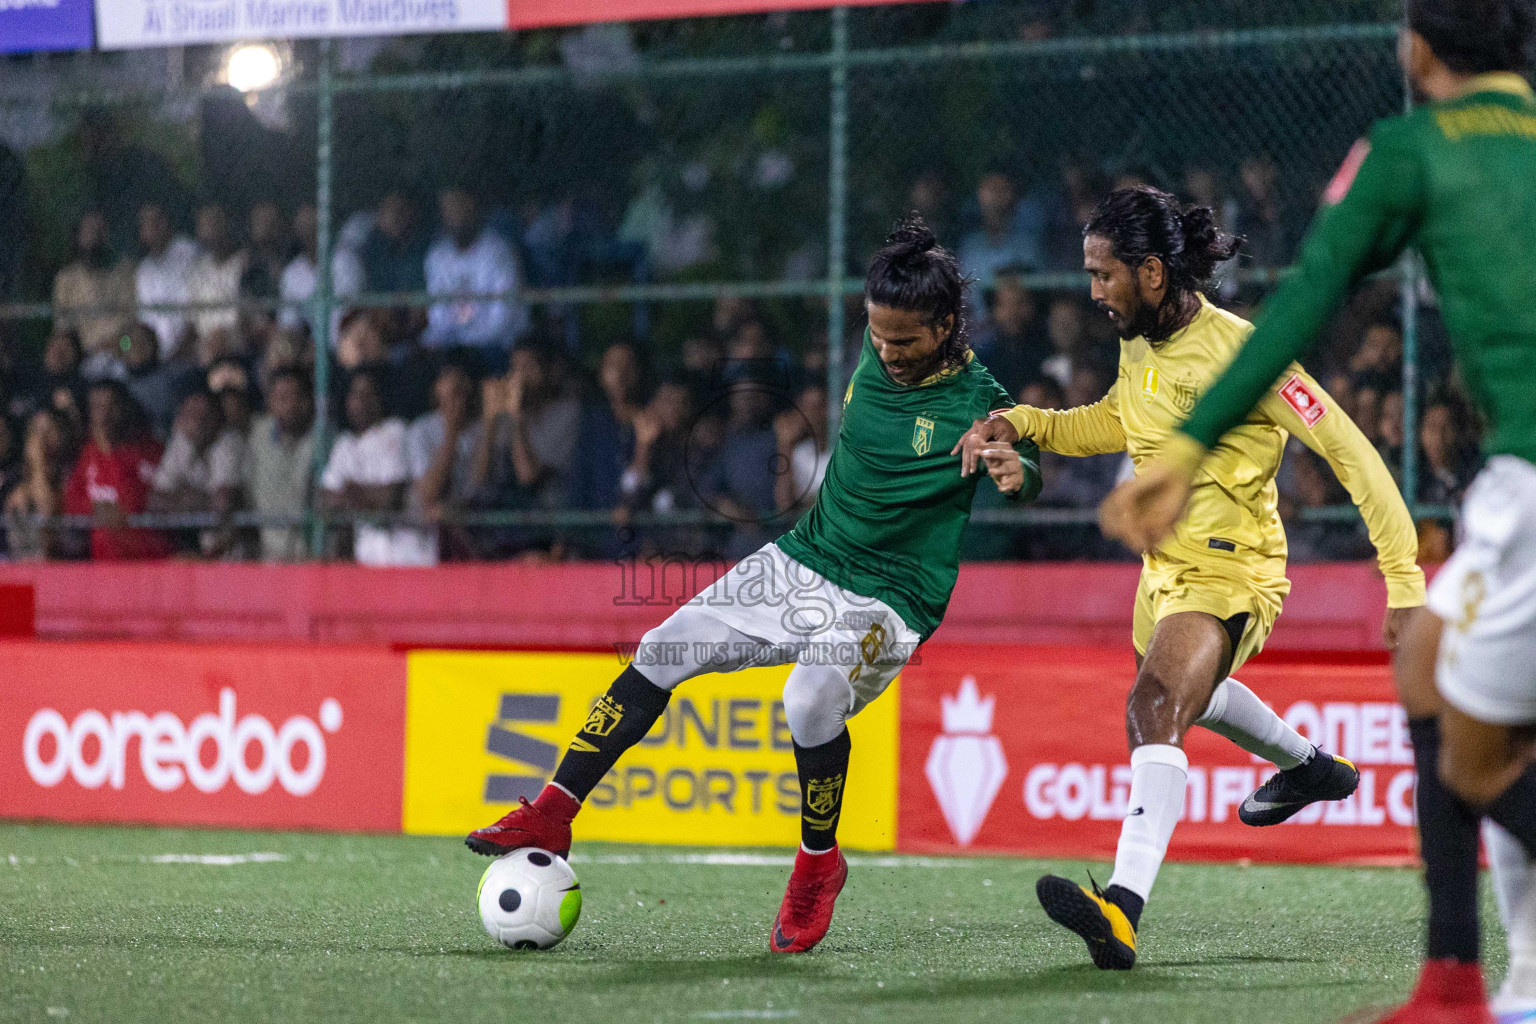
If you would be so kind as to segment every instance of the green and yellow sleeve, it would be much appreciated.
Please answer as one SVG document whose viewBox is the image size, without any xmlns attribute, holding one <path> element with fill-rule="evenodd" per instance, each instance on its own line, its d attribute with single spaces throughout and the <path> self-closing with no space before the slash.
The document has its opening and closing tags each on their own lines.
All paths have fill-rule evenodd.
<svg viewBox="0 0 1536 1024">
<path fill-rule="evenodd" d="M 1284 375 L 1284 383 L 1270 390 L 1257 407 L 1263 417 L 1291 433 L 1324 458 L 1363 516 L 1388 590 L 1389 608 L 1417 607 L 1425 603 L 1425 577 L 1417 563 L 1418 545 L 1416 528 L 1394 479 L 1376 449 L 1327 392 L 1299 366 L 1293 364 Z"/>
</svg>

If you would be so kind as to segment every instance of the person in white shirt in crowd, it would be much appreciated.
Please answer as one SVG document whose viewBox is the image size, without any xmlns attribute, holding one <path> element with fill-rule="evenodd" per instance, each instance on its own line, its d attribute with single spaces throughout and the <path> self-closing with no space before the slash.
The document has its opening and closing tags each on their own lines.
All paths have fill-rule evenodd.
<svg viewBox="0 0 1536 1024">
<path fill-rule="evenodd" d="M 245 482 L 251 506 L 257 513 L 274 516 L 297 516 L 308 506 L 313 475 L 315 413 L 311 378 L 301 369 L 291 366 L 278 369 L 271 377 L 267 391 L 267 415 L 256 418 L 249 432 Z M 303 528 L 295 526 L 265 525 L 260 530 L 260 548 L 262 561 L 285 562 L 302 561 L 309 553 Z"/>
<path fill-rule="evenodd" d="M 396 513 L 403 510 L 411 478 L 406 442 L 407 427 L 401 418 L 386 415 L 383 384 L 377 372 L 369 366 L 353 372 L 347 389 L 345 405 L 348 430 L 337 439 L 321 479 L 321 505 L 328 511 L 371 513 Z M 430 566 L 437 563 L 436 535 L 406 526 L 358 524 L 354 529 L 354 559 L 360 564 L 371 566 Z"/>
<path fill-rule="evenodd" d="M 241 506 L 243 466 L 246 458 L 246 439 L 240 432 L 225 426 L 218 399 L 209 391 L 200 387 L 182 400 L 168 446 L 155 473 L 146 509 L 152 513 L 214 513 L 227 517 Z M 205 557 L 220 557 L 230 552 L 234 534 L 223 528 L 200 531 L 197 547 Z"/>
<path fill-rule="evenodd" d="M 826 389 L 820 385 L 808 385 L 796 397 L 792 407 L 778 414 L 774 422 L 774 430 L 778 444 L 778 457 L 776 461 L 775 496 L 778 512 L 803 511 L 812 505 L 830 460 L 830 452 L 824 440 L 827 421 Z"/>
<path fill-rule="evenodd" d="M 284 304 L 278 315 L 278 326 L 285 331 L 295 332 L 307 329 L 312 338 L 315 334 L 315 311 L 309 305 L 318 287 L 318 215 L 313 204 L 299 207 L 294 219 L 294 233 L 301 250 L 285 267 L 281 276 L 279 292 Z M 336 301 L 331 314 L 330 345 L 335 346 L 339 338 L 341 321 L 348 310 L 345 300 L 360 294 L 364 284 L 363 264 L 357 252 L 345 245 L 335 248 L 332 259 L 332 294 Z"/>
<path fill-rule="evenodd" d="M 461 508 L 475 497 L 474 457 L 484 425 L 477 415 L 474 404 L 477 382 L 466 368 L 450 361 L 440 369 L 433 386 L 433 411 L 417 419 L 409 428 L 406 443 L 413 484 L 407 505 L 429 523 L 442 523 L 446 515 L 456 508 Z M 449 550 L 455 554 L 467 554 L 468 547 L 439 536 L 450 541 Z"/>
<path fill-rule="evenodd" d="M 261 298 L 277 298 L 280 277 L 292 255 L 294 242 L 280 206 L 272 200 L 261 200 L 251 207 L 248 220 L 248 265 L 242 285 L 245 294 Z"/>
<path fill-rule="evenodd" d="M 76 229 L 74 257 L 55 277 L 53 295 L 55 327 L 76 331 L 88 357 L 103 354 L 109 356 L 115 352 L 124 329 L 132 320 L 134 267 L 131 262 L 117 259 L 109 244 L 107 220 L 100 211 L 91 211 L 82 216 Z"/>
<path fill-rule="evenodd" d="M 189 302 L 190 297 L 190 272 L 200 253 L 194 242 L 182 235 L 175 234 L 169 216 L 161 205 L 149 203 L 140 208 L 138 221 L 141 255 L 136 274 L 136 293 L 139 306 L 169 305 Z M 190 328 L 186 314 L 179 312 L 141 310 L 138 319 L 153 329 L 158 340 L 160 360 L 169 361 L 179 354 L 187 340 Z"/>
<path fill-rule="evenodd" d="M 192 265 L 189 276 L 189 296 L 192 302 L 210 306 L 193 313 L 192 320 L 196 333 L 196 354 L 199 365 L 209 365 L 225 354 L 240 354 L 244 348 L 239 326 L 239 302 L 241 281 L 248 266 L 248 254 L 239 248 L 230 228 L 228 215 L 222 207 L 210 203 L 197 212 L 196 237 L 202 252 Z"/>
<path fill-rule="evenodd" d="M 440 198 L 442 236 L 430 247 L 425 260 L 427 290 L 434 296 L 461 294 L 510 294 L 520 285 L 519 267 L 511 244 L 492 229 L 485 226 L 475 197 L 466 189 L 456 188 L 443 192 Z M 422 344 L 429 348 L 469 347 L 479 350 L 487 371 L 504 368 L 508 350 L 529 328 L 528 308 L 512 297 L 479 301 L 448 298 L 430 307 Z"/>
</svg>

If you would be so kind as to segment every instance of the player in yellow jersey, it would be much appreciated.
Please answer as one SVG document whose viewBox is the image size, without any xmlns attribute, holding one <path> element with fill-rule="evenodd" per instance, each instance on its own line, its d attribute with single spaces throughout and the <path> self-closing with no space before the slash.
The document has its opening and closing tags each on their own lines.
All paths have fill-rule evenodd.
<svg viewBox="0 0 1536 1024">
<path fill-rule="evenodd" d="M 1096 966 L 1124 970 L 1135 964 L 1137 926 L 1183 806 L 1188 762 L 1181 745 L 1188 728 L 1202 724 L 1281 769 L 1243 803 L 1238 816 L 1248 825 L 1278 825 L 1312 802 L 1345 798 L 1355 790 L 1359 775 L 1349 762 L 1316 749 L 1230 674 L 1262 648 L 1290 588 L 1275 478 L 1288 436 L 1294 435 L 1327 460 L 1365 518 L 1388 589 L 1387 643 L 1393 644 L 1405 610 L 1425 603 L 1414 524 L 1388 470 L 1366 438 L 1311 376 L 1294 363 L 1245 422 L 1224 436 L 1202 467 L 1186 515 L 1170 538 L 1146 555 L 1134 611 L 1133 637 L 1139 670 L 1126 707 L 1133 779 L 1112 878 L 1104 891 L 1050 875 L 1038 881 L 1037 893 L 1050 918 L 1085 938 Z M 1159 454 L 1206 388 L 1218 378 L 1252 331 L 1252 325 L 1208 302 L 1200 290 L 1218 265 L 1236 256 L 1242 242 L 1218 231 L 1210 209 L 1183 206 L 1167 192 L 1141 187 L 1115 191 L 1084 228 L 1085 267 L 1092 277 L 1092 298 L 1109 316 L 1122 340 L 1118 378 L 1105 398 L 1092 406 L 1053 412 L 1020 405 L 977 422 L 961 442 L 963 473 L 977 471 L 973 453 L 992 441 L 1031 439 L 1042 449 L 1078 457 L 1127 450 L 1138 470 Z"/>
</svg>

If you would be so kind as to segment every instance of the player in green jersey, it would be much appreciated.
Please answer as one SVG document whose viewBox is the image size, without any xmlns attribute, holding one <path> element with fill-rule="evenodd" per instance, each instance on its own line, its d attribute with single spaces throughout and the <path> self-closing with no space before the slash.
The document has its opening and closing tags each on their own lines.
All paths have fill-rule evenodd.
<svg viewBox="0 0 1536 1024">
<path fill-rule="evenodd" d="M 1499 1022 L 1536 1021 L 1536 886 L 1524 886 L 1527 855 L 1536 854 L 1536 774 L 1530 740 L 1536 729 L 1536 96 L 1517 72 L 1525 63 L 1536 17 L 1528 0 L 1410 0 L 1399 55 L 1427 104 L 1408 115 L 1380 122 L 1348 157 L 1302 250 L 1299 271 L 1268 301 L 1246 346 L 1193 412 L 1168 457 L 1107 498 L 1101 516 L 1105 530 L 1137 548 L 1151 547 L 1174 527 L 1206 452 L 1271 389 L 1286 366 L 1309 350 L 1317 333 L 1354 283 L 1391 263 L 1411 244 L 1421 252 L 1437 292 L 1462 376 L 1487 422 L 1488 465 L 1466 497 L 1460 547 L 1430 588 L 1428 607 L 1402 635 L 1395 662 L 1399 694 L 1408 712 L 1418 774 L 1417 807 L 1429 902 L 1427 965 L 1410 1003 L 1386 1019 L 1393 1024 L 1491 1022 L 1478 961 L 1477 824 L 1483 814 L 1508 830 L 1489 833 L 1496 881 L 1509 923 L 1511 971 L 1493 1009 Z"/>
<path fill-rule="evenodd" d="M 782 695 L 802 792 L 800 850 L 768 944 L 773 952 L 807 952 L 825 935 L 848 867 L 835 842 L 851 751 L 846 721 L 884 691 L 914 651 L 940 624 L 957 578 L 960 542 L 980 475 L 963 477 L 953 447 L 975 420 L 1014 401 L 973 356 L 965 336 L 965 280 L 953 257 L 915 217 L 895 230 L 870 264 L 865 292 L 869 326 L 846 394 L 839 438 L 814 505 L 789 534 L 749 556 L 642 638 L 636 657 L 599 700 L 540 796 L 465 840 L 473 851 L 494 856 L 531 845 L 564 855 L 571 844 L 571 823 L 585 798 L 627 749 L 644 737 L 663 712 L 675 687 L 698 674 L 793 663 Z M 988 472 L 1000 490 L 1018 502 L 1033 499 L 1041 484 L 1036 446 L 997 442 L 984 452 Z"/>
</svg>

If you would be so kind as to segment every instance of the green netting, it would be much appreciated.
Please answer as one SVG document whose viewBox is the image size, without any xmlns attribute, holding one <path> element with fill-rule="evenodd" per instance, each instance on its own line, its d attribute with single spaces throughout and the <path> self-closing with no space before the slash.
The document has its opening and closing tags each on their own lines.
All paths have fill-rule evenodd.
<svg viewBox="0 0 1536 1024">
<path fill-rule="evenodd" d="M 119 252 L 133 250 L 137 205 L 160 199 L 187 231 L 195 204 L 217 199 L 242 223 L 251 205 L 272 198 L 290 213 L 327 192 L 333 246 L 393 189 L 406 188 L 426 219 L 446 186 L 473 188 L 495 223 L 520 240 L 526 301 L 539 327 L 590 360 L 610 340 L 640 336 L 659 363 L 674 359 L 686 339 L 709 326 L 722 296 L 753 296 L 776 341 L 795 355 L 819 346 L 843 318 L 828 293 L 855 294 L 862 263 L 892 221 L 917 202 L 925 179 L 940 198 L 930 214 L 952 246 L 977 224 L 976 183 L 1000 172 L 1042 213 L 1041 252 L 1027 280 L 1048 296 L 1077 288 L 1077 228 L 1084 200 L 1123 178 L 1139 178 L 1200 199 L 1208 189 L 1227 219 L 1245 214 L 1240 201 L 1249 176 L 1269 181 L 1272 220 L 1238 272 L 1247 302 L 1288 262 L 1326 180 L 1371 120 L 1403 108 L 1403 83 L 1393 58 L 1396 0 L 1249 3 L 1241 0 L 1024 0 L 1016 3 L 916 4 L 492 35 L 284 44 L 285 78 L 276 88 L 242 98 L 216 85 L 223 49 L 8 60 L 0 89 L 0 329 L 35 347 L 47 332 L 51 277 L 68 256 L 73 222 L 87 207 L 106 209 Z M 363 295 L 345 304 L 425 308 L 426 295 Z M 832 348 L 829 387 L 840 391 L 838 345 Z"/>
</svg>

